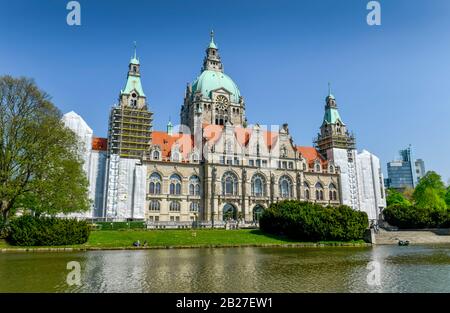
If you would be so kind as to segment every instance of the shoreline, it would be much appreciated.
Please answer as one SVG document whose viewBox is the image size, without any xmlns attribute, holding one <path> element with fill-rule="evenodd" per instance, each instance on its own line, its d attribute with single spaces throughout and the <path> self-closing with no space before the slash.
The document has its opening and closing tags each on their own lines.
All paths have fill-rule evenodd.
<svg viewBox="0 0 450 313">
<path fill-rule="evenodd" d="M 177 245 L 137 247 L 81 247 L 24 247 L 4 248 L 0 248 L 0 253 L 19 252 L 76 252 L 99 251 L 122 251 L 126 250 L 135 251 L 149 250 L 166 249 L 200 249 L 223 248 L 246 248 L 250 247 L 259 248 L 312 248 L 335 247 L 353 247 L 357 248 L 364 247 L 371 247 L 372 243 L 348 243 L 344 242 L 340 243 L 336 242 L 337 243 L 302 243 L 280 244 L 220 244 L 222 245 L 214 244 L 190 245 Z"/>
</svg>

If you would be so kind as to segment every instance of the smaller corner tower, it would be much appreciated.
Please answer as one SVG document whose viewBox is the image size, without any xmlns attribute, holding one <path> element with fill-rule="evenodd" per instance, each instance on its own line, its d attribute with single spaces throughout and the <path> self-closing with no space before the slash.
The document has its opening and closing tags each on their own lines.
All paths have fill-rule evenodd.
<svg viewBox="0 0 450 313">
<path fill-rule="evenodd" d="M 149 151 L 151 143 L 152 123 L 152 113 L 148 107 L 147 98 L 143 90 L 141 79 L 140 62 L 136 55 L 136 44 L 135 42 L 134 53 L 129 63 L 126 85 L 124 89 L 120 91 L 118 105 L 112 108 L 110 115 L 108 140 L 109 144 L 109 154 L 118 155 L 124 158 L 137 158 L 142 159 L 145 154 Z"/>
<path fill-rule="evenodd" d="M 323 121 L 317 138 L 315 142 L 316 147 L 323 156 L 328 159 L 331 157 L 329 153 L 331 149 L 336 149 L 355 150 L 355 139 L 353 135 L 349 133 L 345 124 L 342 120 L 339 113 L 335 97 L 331 92 L 331 87 L 328 83 L 328 95 L 325 100 L 325 111 Z"/>
</svg>

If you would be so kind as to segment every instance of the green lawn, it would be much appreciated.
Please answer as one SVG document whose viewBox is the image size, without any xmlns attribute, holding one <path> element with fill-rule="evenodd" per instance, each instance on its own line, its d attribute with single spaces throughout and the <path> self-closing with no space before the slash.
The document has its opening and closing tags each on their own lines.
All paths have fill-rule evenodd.
<svg viewBox="0 0 450 313">
<path fill-rule="evenodd" d="M 201 230 L 136 230 L 102 231 L 95 231 L 91 232 L 90 237 L 87 243 L 82 245 L 69 246 L 75 248 L 131 248 L 133 243 L 139 239 L 142 245 L 146 239 L 148 246 L 170 246 L 174 247 L 178 246 L 210 246 L 249 245 L 280 244 L 287 244 L 302 243 L 279 237 L 264 234 L 258 230 L 251 230 L 247 229 L 239 230 L 203 229 Z M 16 248 L 0 240 L 0 248 Z M 341 243 L 331 242 L 322 242 L 330 245 Z M 352 243 L 360 244 L 362 241 Z"/>
</svg>

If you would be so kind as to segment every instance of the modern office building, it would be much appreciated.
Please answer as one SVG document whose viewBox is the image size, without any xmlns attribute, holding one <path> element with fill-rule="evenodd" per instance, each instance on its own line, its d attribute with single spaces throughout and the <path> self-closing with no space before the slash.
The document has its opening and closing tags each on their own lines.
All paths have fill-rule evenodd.
<svg viewBox="0 0 450 313">
<path fill-rule="evenodd" d="M 392 161 L 387 163 L 387 167 L 388 177 L 385 182 L 386 187 L 395 189 L 402 190 L 406 188 L 415 188 L 420 180 L 425 174 L 425 165 L 422 159 L 414 160 L 413 150 L 411 146 L 407 148 L 399 151 L 400 159 Z"/>
</svg>

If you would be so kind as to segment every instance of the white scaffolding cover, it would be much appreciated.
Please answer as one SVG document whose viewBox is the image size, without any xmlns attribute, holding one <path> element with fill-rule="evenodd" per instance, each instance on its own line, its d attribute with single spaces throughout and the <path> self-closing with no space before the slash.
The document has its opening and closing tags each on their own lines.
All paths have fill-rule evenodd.
<svg viewBox="0 0 450 313">
<path fill-rule="evenodd" d="M 145 210 L 146 184 L 146 166 L 142 165 L 139 160 L 133 159 L 119 158 L 116 154 L 110 158 L 108 185 L 108 189 L 107 193 L 108 197 L 107 201 L 108 217 L 123 219 L 131 218 L 136 219 L 143 219 Z"/>
<path fill-rule="evenodd" d="M 89 191 L 90 197 L 93 201 L 94 210 L 92 217 L 103 217 L 104 213 L 104 199 L 106 175 L 107 159 L 107 155 L 106 151 L 96 151 L 92 150 L 90 157 L 89 180 Z"/>
</svg>

